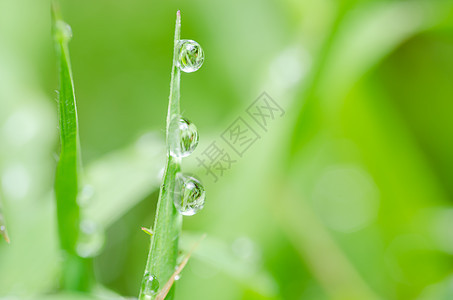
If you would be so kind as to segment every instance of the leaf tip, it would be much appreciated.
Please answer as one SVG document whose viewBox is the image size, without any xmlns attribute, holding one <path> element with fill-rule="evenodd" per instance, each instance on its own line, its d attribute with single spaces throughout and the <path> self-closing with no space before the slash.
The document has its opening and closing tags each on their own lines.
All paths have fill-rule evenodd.
<svg viewBox="0 0 453 300">
<path fill-rule="evenodd" d="M 153 232 L 151 229 L 145 227 L 141 227 L 141 230 L 148 234 L 149 236 L 153 236 L 154 233 Z"/>
</svg>

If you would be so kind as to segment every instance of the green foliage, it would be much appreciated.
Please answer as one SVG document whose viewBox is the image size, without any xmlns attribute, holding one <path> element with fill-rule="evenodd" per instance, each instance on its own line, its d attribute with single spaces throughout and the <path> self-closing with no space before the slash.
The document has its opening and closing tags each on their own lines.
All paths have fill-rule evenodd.
<svg viewBox="0 0 453 300">
<path fill-rule="evenodd" d="M 182 223 L 182 217 L 177 211 L 173 203 L 176 181 L 176 175 L 180 170 L 180 163 L 177 158 L 170 155 L 170 145 L 174 144 L 174 140 L 179 141 L 179 136 L 178 129 L 171 125 L 174 120 L 179 120 L 180 112 L 180 70 L 177 63 L 178 55 L 178 46 L 180 38 L 181 26 L 181 16 L 178 10 L 176 19 L 172 69 L 166 131 L 167 141 L 167 165 L 164 173 L 158 201 L 155 220 L 153 230 L 154 234 L 151 238 L 151 243 L 149 255 L 146 266 L 145 273 L 154 275 L 162 285 L 166 283 L 175 270 L 178 253 L 178 244 Z M 148 299 L 149 295 L 145 295 L 142 286 L 139 299 Z M 166 299 L 173 299 L 174 288 L 168 295 Z"/>
<path fill-rule="evenodd" d="M 59 70 L 59 80 L 60 86 L 58 96 L 58 110 L 61 148 L 55 178 L 55 195 L 59 237 L 61 248 L 64 252 L 63 257 L 62 289 L 86 291 L 90 289 L 91 273 L 91 265 L 89 261 L 80 257 L 77 252 L 77 245 L 79 236 L 80 218 L 80 210 L 77 200 L 79 188 L 79 176 L 81 165 L 81 160 L 76 101 L 74 91 L 74 86 L 69 54 L 68 44 L 72 36 L 71 28 L 63 21 L 55 3 L 53 3 L 53 34 L 55 41 Z"/>
<path fill-rule="evenodd" d="M 0 299 L 120 299 L 137 296 L 148 251 L 148 236 L 139 229 L 152 222 L 162 178 L 161 169 L 167 165 L 162 127 L 168 94 L 168 71 L 172 57 L 173 12 L 180 8 L 185 16 L 184 31 L 189 39 L 195 34 L 209 57 L 196 76 L 186 75 L 181 90 L 185 105 L 183 114 L 196 122 L 202 138 L 192 157 L 184 160 L 183 168 L 200 176 L 210 196 L 202 212 L 184 220 L 185 231 L 180 237 L 181 249 L 187 252 L 201 231 L 209 235 L 192 257 L 177 284 L 176 299 L 256 300 L 309 299 L 451 299 L 452 226 L 453 130 L 451 119 L 453 31 L 452 2 L 439 0 L 389 1 L 202 1 L 159 2 L 61 1 L 62 9 L 75 34 L 70 46 L 72 66 L 77 86 L 78 123 L 85 165 L 84 176 L 74 179 L 94 187 L 93 199 L 81 213 L 106 229 L 105 247 L 93 260 L 97 284 L 89 295 L 59 290 L 61 254 L 53 191 L 56 164 L 52 154 L 58 151 L 55 126 L 58 122 L 53 91 L 57 85 L 55 62 L 50 45 L 48 8 L 39 1 L 7 1 L 0 10 L 0 192 L 11 245 L 0 239 Z M 215 183 L 197 165 L 196 158 L 214 141 L 223 146 L 220 136 L 264 89 L 285 109 L 285 116 L 270 124 L 259 140 Z M 172 222 L 172 202 L 159 201 L 159 219 Z M 177 249 L 172 248 L 160 272 L 168 272 Z M 61 223 L 74 233 L 79 229 L 65 219 Z M 71 233 L 65 244 L 71 248 L 76 238 Z M 68 135 L 78 153 L 75 137 Z M 72 163 L 71 175 L 80 167 Z M 65 92 L 70 105 L 71 93 Z"/>
<path fill-rule="evenodd" d="M 80 155 L 77 113 L 72 74 L 69 55 L 68 43 L 71 38 L 71 33 L 69 27 L 63 21 L 54 10 L 54 35 L 59 65 L 59 75 L 60 86 L 58 96 L 58 102 L 60 138 L 61 146 L 55 182 L 55 191 L 59 232 L 62 248 L 71 254 L 76 254 L 75 250 L 76 246 L 79 229 L 79 208 L 77 202 L 77 197 L 79 186 L 79 171 L 80 163 L 79 159 Z"/>
</svg>

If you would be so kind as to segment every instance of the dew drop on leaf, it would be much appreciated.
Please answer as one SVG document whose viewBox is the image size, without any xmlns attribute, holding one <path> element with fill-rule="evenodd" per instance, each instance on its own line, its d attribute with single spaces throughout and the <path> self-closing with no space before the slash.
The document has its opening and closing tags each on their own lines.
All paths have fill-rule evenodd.
<svg viewBox="0 0 453 300">
<path fill-rule="evenodd" d="M 186 216 L 190 216 L 195 214 L 203 208 L 205 200 L 205 190 L 201 182 L 194 177 L 179 173 L 176 179 L 176 184 L 174 198 L 174 202 L 175 206 L 179 213 Z"/>
<path fill-rule="evenodd" d="M 170 127 L 170 132 L 178 131 L 175 135 L 175 139 L 173 140 L 170 139 L 170 154 L 171 156 L 180 158 L 189 156 L 194 151 L 198 144 L 199 138 L 197 129 L 195 125 L 186 119 L 177 117 L 174 122 L 172 120 Z"/>
<path fill-rule="evenodd" d="M 57 20 L 59 21 L 56 21 L 56 33 L 57 37 L 59 40 L 67 42 L 71 40 L 72 38 L 72 30 L 69 24 L 68 24 L 61 20 Z"/>
<path fill-rule="evenodd" d="M 142 282 L 142 287 L 141 289 L 144 295 L 147 296 L 152 296 L 156 294 L 157 294 L 159 287 L 159 282 L 155 276 L 147 272 L 144 276 Z"/>
<path fill-rule="evenodd" d="M 200 45 L 196 42 L 192 40 L 181 40 L 180 43 L 178 57 L 178 61 L 181 71 L 188 73 L 194 72 L 198 70 L 202 65 L 204 61 L 204 54 L 203 50 Z"/>
</svg>

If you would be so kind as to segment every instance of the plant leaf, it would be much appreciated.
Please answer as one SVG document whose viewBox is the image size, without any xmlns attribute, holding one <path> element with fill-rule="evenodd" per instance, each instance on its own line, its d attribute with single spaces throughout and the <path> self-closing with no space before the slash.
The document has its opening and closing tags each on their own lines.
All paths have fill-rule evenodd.
<svg viewBox="0 0 453 300">
<path fill-rule="evenodd" d="M 181 263 L 176 269 L 170 278 L 164 286 L 160 291 L 156 298 L 156 300 L 164 300 L 165 298 L 168 294 L 176 279 L 176 278 L 182 271 L 188 262 L 193 252 L 194 252 L 201 242 L 206 236 L 206 234 L 203 234 L 201 238 L 193 245 L 191 249 L 184 257 Z"/>
<path fill-rule="evenodd" d="M 87 166 L 84 170 L 84 181 L 93 188 L 93 197 L 83 209 L 84 216 L 88 219 L 93 221 L 104 228 L 108 227 L 143 199 L 159 188 L 161 180 L 158 176 L 164 166 L 164 155 L 161 153 L 164 147 L 162 139 L 157 139 L 155 134 L 151 133 L 146 133 L 138 139 L 136 143 L 123 149 L 115 151 L 106 155 Z"/>
<path fill-rule="evenodd" d="M 231 245 L 220 239 L 210 236 L 208 236 L 200 245 L 196 252 L 192 256 L 194 260 L 198 260 L 231 277 L 243 286 L 264 296 L 269 297 L 275 297 L 278 293 L 278 286 L 276 281 L 272 275 L 267 270 L 263 268 L 259 260 L 244 260 L 231 252 Z M 181 250 L 190 251 L 191 245 L 201 238 L 199 233 L 184 231 L 181 237 L 180 246 Z"/>
<path fill-rule="evenodd" d="M 171 125 L 173 120 L 179 116 L 180 112 L 179 95 L 180 97 L 180 70 L 177 64 L 177 54 L 180 37 L 181 19 L 180 11 L 177 12 L 174 40 L 174 49 L 169 102 L 168 108 L 166 133 L 167 135 L 167 165 L 164 173 L 164 177 L 160 192 L 157 208 L 154 226 L 154 234 L 151 239 L 151 245 L 145 272 L 153 275 L 161 282 L 167 282 L 175 270 L 178 253 L 178 241 L 182 224 L 182 217 L 176 210 L 173 203 L 176 175 L 180 170 L 180 164 L 179 160 L 169 155 L 169 146 L 175 138 L 179 138 L 178 132 Z M 144 294 L 143 285 L 140 292 L 139 299 L 148 299 L 149 295 Z M 168 294 L 167 299 L 173 299 L 173 288 Z"/>
<path fill-rule="evenodd" d="M 55 193 L 59 239 L 61 248 L 64 252 L 61 280 L 61 285 L 64 290 L 89 291 L 93 275 L 91 261 L 78 255 L 76 249 L 79 235 L 80 209 L 77 200 L 79 185 L 79 173 L 81 166 L 80 144 L 79 139 L 77 112 L 72 73 L 70 61 L 68 43 L 72 36 L 71 28 L 61 18 L 56 2 L 52 2 L 53 31 L 59 68 L 59 92 L 58 103 L 60 138 L 61 149 L 55 177 Z"/>
<path fill-rule="evenodd" d="M 68 27 L 62 20 L 54 4 L 53 10 L 54 22 L 54 35 L 59 67 L 59 91 L 58 104 L 59 118 L 60 140 L 61 147 L 59 159 L 57 166 L 55 182 L 55 193 L 57 210 L 58 226 L 61 247 L 69 253 L 75 254 L 76 245 L 79 229 L 79 207 L 77 203 L 79 162 L 79 143 L 77 113 L 73 82 L 72 73 L 70 62 L 68 43 L 70 38 L 67 31 Z"/>
</svg>

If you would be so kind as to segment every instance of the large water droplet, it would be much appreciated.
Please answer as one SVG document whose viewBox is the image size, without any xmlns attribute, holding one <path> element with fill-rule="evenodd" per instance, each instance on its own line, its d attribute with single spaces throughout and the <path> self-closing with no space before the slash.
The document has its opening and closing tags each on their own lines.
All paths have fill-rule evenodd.
<svg viewBox="0 0 453 300">
<path fill-rule="evenodd" d="M 159 282 L 155 276 L 147 272 L 144 276 L 142 282 L 142 293 L 147 296 L 152 296 L 156 294 L 157 294 L 158 290 L 160 285 Z"/>
<path fill-rule="evenodd" d="M 170 135 L 169 141 L 170 145 L 170 154 L 174 157 L 185 157 L 189 155 L 194 151 L 198 144 L 199 138 L 197 129 L 195 125 L 186 119 L 177 117 L 171 122 L 170 127 L 170 134 L 176 130 L 177 134 L 173 136 L 174 140 Z"/>
<path fill-rule="evenodd" d="M 57 20 L 59 21 L 56 21 L 56 35 L 57 39 L 67 42 L 71 40 L 72 38 L 72 30 L 70 26 L 68 24 L 61 20 Z"/>
<path fill-rule="evenodd" d="M 197 71 L 202 65 L 204 61 L 204 54 L 203 50 L 200 45 L 196 42 L 192 40 L 181 40 L 180 42 L 178 60 L 180 69 L 184 72 L 189 73 Z"/>
<path fill-rule="evenodd" d="M 104 231 L 95 222 L 88 220 L 83 220 L 80 224 L 80 230 L 77 247 L 77 252 L 79 256 L 84 257 L 92 257 L 98 255 L 103 246 L 105 238 L 104 235 Z"/>
<path fill-rule="evenodd" d="M 183 215 L 188 216 L 194 215 L 203 208 L 205 200 L 205 190 L 201 182 L 194 177 L 179 173 L 176 179 L 176 185 L 174 198 L 174 202 L 175 206 L 179 212 Z"/>
</svg>

